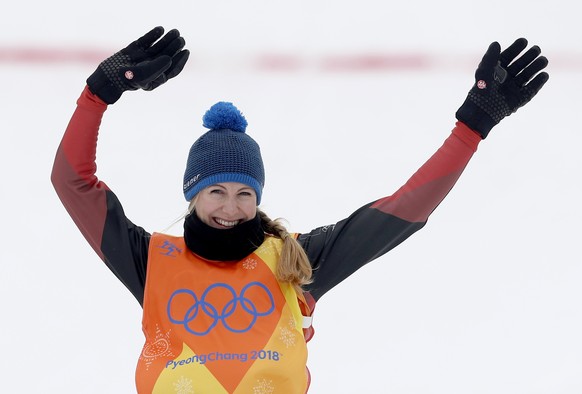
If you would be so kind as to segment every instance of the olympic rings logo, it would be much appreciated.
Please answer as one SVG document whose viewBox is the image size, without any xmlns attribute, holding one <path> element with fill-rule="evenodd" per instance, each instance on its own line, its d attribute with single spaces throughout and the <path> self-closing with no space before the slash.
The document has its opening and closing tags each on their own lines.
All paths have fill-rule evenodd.
<svg viewBox="0 0 582 394">
<path fill-rule="evenodd" d="M 167 314 L 169 319 L 173 324 L 182 325 L 190 333 L 198 336 L 202 336 L 206 335 L 221 322 L 225 328 L 234 333 L 243 333 L 249 331 L 255 324 L 258 318 L 271 314 L 275 308 L 275 303 L 273 295 L 265 285 L 259 282 L 251 282 L 244 287 L 238 296 L 233 287 L 223 283 L 217 283 L 209 286 L 199 299 L 194 291 L 187 289 L 178 289 L 171 295 L 167 305 Z M 246 297 L 247 290 L 257 288 L 262 289 L 269 299 L 270 307 L 265 311 L 259 311 L 253 301 Z M 217 289 L 225 289 L 233 298 L 223 306 L 221 310 L 207 301 L 209 294 Z M 172 309 L 173 302 L 175 297 L 180 295 L 185 295 L 191 297 L 193 304 L 184 312 L 183 316 L 176 316 Z M 252 316 L 250 322 L 241 328 L 235 328 L 228 320 L 234 313 L 241 310 L 240 308 L 249 315 Z M 192 327 L 193 323 L 203 314 L 214 320 L 206 330 L 197 330 Z"/>
</svg>

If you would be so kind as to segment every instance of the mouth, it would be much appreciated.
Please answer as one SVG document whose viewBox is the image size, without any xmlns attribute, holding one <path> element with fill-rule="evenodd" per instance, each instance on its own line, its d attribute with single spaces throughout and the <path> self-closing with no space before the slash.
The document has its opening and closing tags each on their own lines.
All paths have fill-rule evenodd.
<svg viewBox="0 0 582 394">
<path fill-rule="evenodd" d="M 242 221 L 238 220 L 234 221 L 229 221 L 217 218 L 214 218 L 215 223 L 216 223 L 220 226 L 226 228 L 230 228 L 234 227 Z"/>
</svg>

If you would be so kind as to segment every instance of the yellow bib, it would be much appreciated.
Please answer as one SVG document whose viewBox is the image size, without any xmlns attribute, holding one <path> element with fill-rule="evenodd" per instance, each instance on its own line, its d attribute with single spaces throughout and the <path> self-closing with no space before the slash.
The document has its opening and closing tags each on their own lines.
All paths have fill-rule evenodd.
<svg viewBox="0 0 582 394">
<path fill-rule="evenodd" d="M 306 367 L 307 355 L 306 341 L 302 328 L 303 318 L 298 295 L 291 285 L 278 282 L 274 274 L 283 242 L 278 238 L 267 236 L 264 242 L 255 252 L 238 262 L 210 262 L 195 255 L 188 250 L 182 237 L 154 234 L 150 242 L 144 300 L 142 325 L 146 340 L 138 362 L 136 377 L 138 393 L 184 393 L 221 393 L 306 393 L 309 377 Z"/>
</svg>

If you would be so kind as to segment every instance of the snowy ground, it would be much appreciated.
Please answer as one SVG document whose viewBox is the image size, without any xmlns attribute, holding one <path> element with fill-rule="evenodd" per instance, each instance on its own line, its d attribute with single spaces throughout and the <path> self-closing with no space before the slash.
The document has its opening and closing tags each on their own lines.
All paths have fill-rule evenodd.
<svg viewBox="0 0 582 394">
<path fill-rule="evenodd" d="M 272 217 L 286 217 L 291 230 L 302 232 L 341 219 L 366 202 L 393 193 L 442 142 L 454 125 L 454 114 L 472 83 L 473 71 L 489 42 L 499 40 L 504 47 L 521 35 L 540 45 L 551 62 L 549 83 L 531 103 L 494 129 L 483 143 L 456 187 L 432 216 L 426 228 L 390 253 L 359 271 L 319 301 L 315 321 L 316 335 L 310 344 L 309 366 L 313 376 L 312 393 L 482 394 L 576 394 L 582 392 L 582 260 L 579 246 L 582 220 L 579 145 L 582 141 L 578 112 L 582 106 L 582 36 L 573 1 L 399 2 L 396 5 L 378 1 L 214 1 L 196 5 L 195 2 L 106 1 L 90 5 L 70 1 L 13 3 L 0 25 L 0 54 L 14 53 L 19 47 L 105 54 L 117 50 L 155 25 L 180 28 L 193 55 L 182 76 L 151 93 L 130 92 L 106 112 L 98 151 L 98 175 L 116 192 L 130 218 L 150 231 L 164 230 L 186 207 L 181 192 L 181 178 L 189 145 L 204 131 L 200 125 L 204 110 L 218 100 L 233 101 L 247 116 L 249 131 L 261 143 L 268 175 L 262 206 Z M 2 393 L 134 393 L 134 371 L 142 343 L 140 306 L 103 265 L 72 224 L 48 181 L 54 153 L 86 79 L 100 61 L 67 61 L 49 54 L 13 62 L 0 55 L 2 143 L 0 143 L 0 216 L 4 241 L 0 249 L 0 327 Z M 371 54 L 393 54 L 413 68 L 387 66 L 329 69 L 326 64 L 340 55 L 358 59 Z M 264 55 L 287 59 L 277 67 L 265 67 Z M 430 62 L 420 64 L 406 62 L 419 57 Z M 180 224 L 168 230 L 179 234 Z"/>
</svg>

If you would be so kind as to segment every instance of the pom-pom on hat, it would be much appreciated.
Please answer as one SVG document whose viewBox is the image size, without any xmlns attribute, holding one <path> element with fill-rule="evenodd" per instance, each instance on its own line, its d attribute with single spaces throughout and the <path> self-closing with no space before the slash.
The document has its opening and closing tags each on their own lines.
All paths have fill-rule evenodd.
<svg viewBox="0 0 582 394">
<path fill-rule="evenodd" d="M 259 146 L 246 132 L 247 121 L 242 114 L 231 102 L 218 102 L 207 111 L 203 118 L 203 127 L 210 129 L 194 142 L 189 152 L 184 178 L 183 190 L 185 198 L 188 202 L 201 190 L 216 183 L 227 182 L 240 182 L 253 188 L 257 196 L 257 205 L 260 204 L 265 178 L 264 169 Z"/>
</svg>

